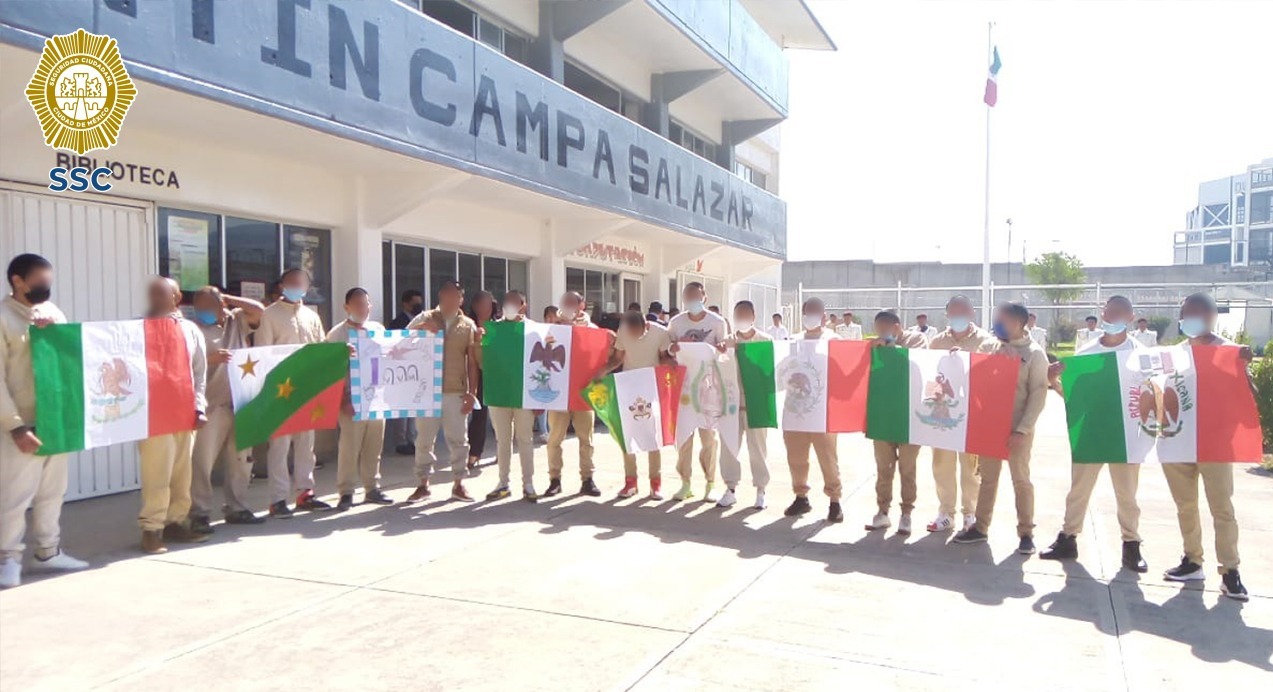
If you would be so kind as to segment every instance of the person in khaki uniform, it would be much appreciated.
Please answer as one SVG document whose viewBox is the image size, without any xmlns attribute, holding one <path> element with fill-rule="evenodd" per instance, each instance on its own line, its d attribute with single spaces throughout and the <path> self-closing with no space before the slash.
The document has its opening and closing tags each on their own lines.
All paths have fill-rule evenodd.
<svg viewBox="0 0 1273 692">
<path fill-rule="evenodd" d="M 293 513 L 286 502 L 294 490 L 297 510 L 320 511 L 328 510 L 332 507 L 315 496 L 314 470 L 315 466 L 314 449 L 315 432 L 313 430 L 273 438 L 268 445 L 268 459 L 270 494 L 270 515 L 277 518 L 290 518 Z M 311 286 L 310 276 L 304 269 L 288 268 L 280 278 L 282 297 L 264 310 L 255 338 L 255 346 L 267 346 L 321 343 L 327 338 L 322 322 L 316 312 L 305 305 L 304 300 Z M 288 451 L 292 454 L 293 474 L 288 471 Z"/>
<path fill-rule="evenodd" d="M 406 502 L 416 502 L 430 496 L 429 481 L 437 461 L 434 451 L 439 430 L 444 434 L 450 456 L 453 481 L 451 499 L 464 502 L 474 501 L 463 485 L 468 454 L 467 433 L 467 417 L 477 402 L 476 389 L 478 378 L 478 326 L 461 311 L 465 292 L 458 282 L 446 281 L 438 291 L 438 307 L 418 314 L 408 325 L 408 329 L 421 329 L 434 333 L 443 333 L 443 376 L 441 416 L 416 418 L 417 431 L 415 469 L 419 483 Z"/>
<path fill-rule="evenodd" d="M 697 281 L 686 283 L 682 292 L 682 304 L 685 310 L 673 317 L 668 324 L 669 336 L 672 342 L 667 351 L 675 356 L 682 342 L 707 343 L 723 351 L 730 332 L 727 321 L 717 313 L 704 307 L 707 296 L 704 285 Z M 697 432 L 700 448 L 698 459 L 706 479 L 703 501 L 713 501 L 714 483 L 717 471 L 717 456 L 719 441 L 716 429 L 701 428 Z M 677 452 L 677 470 L 681 480 L 681 488 L 672 496 L 675 501 L 684 501 L 693 497 L 691 483 L 694 435 L 690 434 L 679 446 Z"/>
<path fill-rule="evenodd" d="M 752 508 L 758 511 L 766 507 L 766 490 L 770 477 L 767 461 L 768 428 L 751 428 L 747 426 L 745 402 L 740 402 L 739 416 L 743 435 L 742 440 L 746 445 L 753 485 L 756 491 L 756 498 Z M 756 317 L 754 303 L 744 299 L 735 305 L 733 313 L 733 323 L 734 331 L 726 342 L 727 348 L 734 348 L 740 343 L 774 340 L 772 336 L 756 328 L 755 321 Z M 726 490 L 717 502 L 717 507 L 728 508 L 737 504 L 736 490 L 742 476 L 741 462 L 738 456 L 722 445 L 720 460 L 721 474 Z"/>
<path fill-rule="evenodd" d="M 811 447 L 816 455 L 824 480 L 824 490 L 830 500 L 827 522 L 838 523 L 843 522 L 843 513 L 840 503 L 842 486 L 838 462 L 838 435 L 833 433 L 815 433 L 784 430 L 783 435 L 795 496 L 794 502 L 783 511 L 785 516 L 799 516 L 810 512 L 812 508 L 807 496 L 810 490 L 808 482 L 810 468 L 809 459 Z M 804 331 L 793 339 L 833 340 L 837 338 L 825 325 L 825 305 L 820 298 L 809 298 L 802 306 L 802 324 Z"/>
<path fill-rule="evenodd" d="M 27 252 L 14 257 L 8 265 L 7 278 L 11 291 L 0 303 L 0 429 L 3 433 L 0 437 L 0 589 L 20 586 L 29 508 L 31 537 L 35 544 L 35 567 L 44 570 L 67 571 L 85 569 L 89 564 L 62 551 L 60 545 L 60 515 L 68 481 L 66 455 L 42 456 L 37 453 L 42 443 L 37 435 L 34 379 L 29 342 L 30 328 L 66 323 L 66 316 L 50 301 L 54 268 L 46 258 Z"/>
<path fill-rule="evenodd" d="M 658 323 L 649 320 L 638 311 L 628 311 L 624 315 L 615 339 L 610 359 L 595 379 L 599 380 L 620 367 L 627 371 L 647 367 L 656 367 L 669 358 L 667 351 L 671 343 L 667 329 Z M 617 497 L 623 499 L 634 497 L 638 492 L 638 476 L 636 454 L 624 454 L 625 482 Z M 656 449 L 647 453 L 650 488 L 650 499 L 661 500 L 661 450 Z"/>
<path fill-rule="evenodd" d="M 393 503 L 379 488 L 380 465 L 385 433 L 385 419 L 355 421 L 349 381 L 347 377 L 339 422 L 339 431 L 337 471 L 337 483 L 339 498 L 336 510 L 344 512 L 352 508 L 355 485 L 360 484 L 364 491 L 364 503 L 386 505 Z M 359 286 L 346 291 L 344 306 L 348 317 L 327 333 L 326 342 L 348 344 L 351 333 L 361 330 L 384 331 L 384 325 L 369 319 L 372 305 L 367 291 Z"/>
<path fill-rule="evenodd" d="M 1067 495 L 1064 522 L 1055 542 L 1045 551 L 1040 554 L 1040 559 L 1059 560 L 1078 558 L 1077 534 L 1081 531 L 1091 496 L 1102 469 L 1107 467 L 1117 503 L 1117 515 L 1123 542 L 1122 563 L 1125 568 L 1142 573 L 1147 571 L 1148 567 L 1140 552 L 1141 539 L 1138 531 L 1140 511 L 1136 499 L 1141 464 L 1112 463 L 1108 464 L 1084 463 L 1071 463 L 1071 486 Z M 1124 355 L 1145 348 L 1130 335 L 1128 328 L 1134 314 L 1132 302 L 1124 296 L 1115 295 L 1109 298 L 1103 310 L 1099 337 L 1087 343 L 1076 355 L 1118 352 Z M 1064 362 L 1059 362 L 1049 369 L 1054 388 L 1060 388 L 1055 376 L 1064 370 Z"/>
<path fill-rule="evenodd" d="M 874 455 L 877 467 L 876 494 L 877 498 L 877 512 L 865 528 L 869 530 L 882 530 L 892 525 L 888 515 L 893 496 L 893 479 L 896 474 L 900 476 L 901 496 L 900 515 L 897 533 L 901 535 L 910 535 L 912 528 L 912 513 L 917 496 L 916 469 L 920 446 L 913 444 L 902 444 L 873 439 Z M 873 327 L 877 336 L 872 343 L 873 348 L 902 348 L 923 349 L 928 347 L 928 340 L 925 332 L 917 330 L 903 330 L 901 320 L 895 312 L 885 310 L 877 314 L 874 319 Z M 925 319 L 923 326 L 932 331 Z"/>
<path fill-rule="evenodd" d="M 573 427 L 579 446 L 579 459 L 581 482 L 580 494 L 595 497 L 602 493 L 593 480 L 594 466 L 593 458 L 594 454 L 593 435 L 595 424 L 595 415 L 593 411 L 564 411 L 547 411 L 549 434 L 547 448 L 550 482 L 543 497 L 554 497 L 562 492 L 561 475 L 564 463 L 562 446 L 569 428 Z M 575 291 L 563 294 L 556 323 L 589 328 L 596 328 L 586 311 L 583 297 Z"/>
<path fill-rule="evenodd" d="M 933 448 L 932 453 L 932 471 L 940 510 L 935 519 L 927 525 L 928 532 L 941 532 L 951 530 L 954 525 L 956 499 L 962 500 L 960 507 L 963 518 L 961 529 L 970 528 L 975 522 L 975 509 L 980 486 L 977 455 Z M 958 294 L 949 300 L 946 307 L 948 328 L 932 336 L 928 347 L 935 350 L 977 352 L 996 341 L 991 333 L 972 324 L 974 309 L 971 299 Z M 958 484 L 955 476 L 958 465 Z"/>
<path fill-rule="evenodd" d="M 204 338 L 208 362 L 207 386 L 208 422 L 194 436 L 190 524 L 192 531 L 209 534 L 213 532 L 210 522 L 213 502 L 212 473 L 217 462 L 223 459 L 225 472 L 223 484 L 225 520 L 227 524 L 261 524 L 265 518 L 258 517 L 248 508 L 246 495 L 251 476 L 251 464 L 246 451 L 237 450 L 234 437 L 234 416 L 226 364 L 231 359 L 231 351 L 248 347 L 248 335 L 259 325 L 264 306 L 257 301 L 225 295 L 215 286 L 207 286 L 195 292 L 192 302 L 195 309 L 195 320 Z"/>
<path fill-rule="evenodd" d="M 1003 357 L 1019 358 L 1020 366 L 1015 392 L 1011 432 L 1007 445 L 1009 453 L 1007 463 L 1012 480 L 1017 512 L 1018 554 L 1028 555 L 1036 551 L 1033 539 L 1034 517 L 1034 490 L 1029 471 L 1035 424 L 1044 407 L 1049 386 L 1049 368 L 1046 353 L 1027 334 L 1028 309 L 1017 303 L 1006 303 L 997 307 L 994 322 L 994 333 L 1000 342 L 986 349 Z M 998 483 L 1004 460 L 981 457 L 979 461 L 981 484 L 976 510 L 976 524 L 953 537 L 953 542 L 962 544 L 985 542 L 993 514 L 998 488 Z"/>
<path fill-rule="evenodd" d="M 485 496 L 489 502 L 510 497 L 511 460 L 515 445 L 519 459 L 524 501 L 537 502 L 539 498 L 533 484 L 534 466 L 534 444 L 533 439 L 534 411 L 530 409 L 490 406 L 489 414 L 497 441 L 498 486 Z M 520 322 L 525 321 L 526 299 L 520 291 L 511 290 L 504 295 L 502 315 L 499 321 Z M 479 359 L 482 352 L 479 346 Z"/>
<path fill-rule="evenodd" d="M 183 431 L 149 438 L 138 442 L 140 458 L 141 506 L 138 522 L 142 531 L 141 548 L 144 553 L 153 554 L 167 552 L 165 542 L 197 543 L 207 541 L 207 535 L 195 532 L 190 528 L 188 520 L 191 508 L 193 431 Z M 206 371 L 208 363 L 204 336 L 194 324 L 184 319 L 179 308 L 182 296 L 179 285 L 171 278 L 155 277 L 148 287 L 149 310 L 146 317 L 154 319 L 172 319 L 179 324 L 186 343 L 195 398 L 195 410 L 190 413 L 196 430 L 206 425 Z"/>
<path fill-rule="evenodd" d="M 1164 578 L 1171 581 L 1185 582 L 1206 579 L 1202 567 L 1204 555 L 1198 497 L 1198 485 L 1201 481 L 1214 526 L 1216 555 L 1222 580 L 1221 589 L 1225 596 L 1244 602 L 1250 598 L 1238 572 L 1240 561 L 1238 547 L 1239 529 L 1232 501 L 1234 482 L 1234 463 L 1163 463 L 1162 467 L 1169 489 L 1177 507 L 1177 518 L 1183 541 L 1184 554 L 1179 565 L 1164 572 Z M 1241 348 L 1242 359 L 1252 360 L 1251 348 L 1232 343 L 1214 333 L 1218 309 L 1213 297 L 1203 292 L 1187 296 L 1181 308 L 1180 330 L 1191 346 L 1223 346 Z"/>
</svg>

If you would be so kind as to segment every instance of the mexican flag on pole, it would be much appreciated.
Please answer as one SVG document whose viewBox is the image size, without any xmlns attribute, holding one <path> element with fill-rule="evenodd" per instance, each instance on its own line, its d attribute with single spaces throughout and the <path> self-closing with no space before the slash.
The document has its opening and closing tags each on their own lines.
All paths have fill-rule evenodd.
<svg viewBox="0 0 1273 692">
<path fill-rule="evenodd" d="M 233 351 L 230 362 L 226 364 L 235 416 L 235 447 L 240 450 L 264 443 L 273 438 L 311 430 L 336 428 L 338 423 L 350 358 L 348 345 L 341 343 L 317 343 L 302 345 L 268 346 Z"/>
<path fill-rule="evenodd" d="M 870 361 L 869 343 L 860 341 L 806 339 L 791 341 L 761 341 L 738 344 L 736 351 L 745 404 L 748 427 L 808 432 L 860 432 L 865 430 L 867 385 Z"/>
<path fill-rule="evenodd" d="M 676 442 L 676 425 L 685 370 L 681 367 L 659 366 L 614 373 L 588 385 L 582 393 L 626 455 L 654 451 Z"/>
<path fill-rule="evenodd" d="M 1007 459 L 1007 443 L 1011 433 L 1015 391 L 1020 364 L 1019 359 L 1001 355 L 892 347 L 872 348 L 870 380 L 867 407 L 866 437 L 881 441 L 916 444 L 941 449 L 978 454 L 997 459 Z"/>
<path fill-rule="evenodd" d="M 1260 462 L 1262 437 L 1257 409 L 1250 388 L 1245 362 L 1239 358 L 1239 349 L 1231 346 L 1193 346 L 1186 345 L 1075 356 L 1066 359 L 1062 377 L 1072 457 L 1074 463 L 1129 463 Z"/>
<path fill-rule="evenodd" d="M 482 344 L 484 405 L 528 409 L 589 411 L 594 409 L 580 394 L 602 368 L 610 356 L 611 338 L 609 331 L 598 328 L 540 323 L 527 320 L 515 321 L 486 322 Z"/>
<path fill-rule="evenodd" d="M 194 429 L 196 407 L 189 353 L 181 327 L 174 319 L 154 319 L 53 325 L 29 329 L 37 408 L 36 431 L 43 444 L 38 454 L 49 455 L 77 451 Z"/>
</svg>

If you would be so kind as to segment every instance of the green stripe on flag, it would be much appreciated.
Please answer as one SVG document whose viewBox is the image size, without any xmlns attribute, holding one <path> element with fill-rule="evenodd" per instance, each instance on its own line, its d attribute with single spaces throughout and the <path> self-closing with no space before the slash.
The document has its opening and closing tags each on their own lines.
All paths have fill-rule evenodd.
<svg viewBox="0 0 1273 692">
<path fill-rule="evenodd" d="M 483 400 L 485 405 L 517 409 L 524 408 L 525 328 L 525 323 L 520 321 L 488 321 L 485 325 L 485 332 L 482 343 Z"/>
<path fill-rule="evenodd" d="M 38 453 L 43 456 L 82 450 L 85 446 L 85 400 L 81 324 L 65 324 L 30 328 L 30 345 L 35 387 L 37 419 L 35 423 L 36 433 L 43 444 Z"/>
<path fill-rule="evenodd" d="M 599 380 L 591 383 L 581 391 L 582 398 L 590 404 L 596 415 L 605 425 L 623 452 L 627 452 L 623 430 L 621 413 L 618 406 L 615 376 L 611 374 Z"/>
<path fill-rule="evenodd" d="M 910 363 L 908 350 L 901 348 L 879 347 L 872 349 L 867 408 L 866 436 L 871 439 L 897 443 L 906 443 L 910 441 L 909 429 Z"/>
<path fill-rule="evenodd" d="M 1062 360 L 1065 366 L 1061 376 L 1073 463 L 1125 463 L 1128 459 L 1127 446 L 1124 428 L 1125 413 L 1120 385 L 1119 352 L 1104 353 L 1071 357 Z"/>
<path fill-rule="evenodd" d="M 739 377 L 746 409 L 748 428 L 778 428 L 776 397 L 775 362 L 775 344 L 771 341 L 754 342 L 740 343 L 736 347 Z"/>
<path fill-rule="evenodd" d="M 344 343 L 315 343 L 304 346 L 280 362 L 267 375 L 260 393 L 235 413 L 236 448 L 241 450 L 268 441 L 279 428 L 301 408 L 320 394 L 347 376 L 349 368 L 349 346 Z"/>
</svg>

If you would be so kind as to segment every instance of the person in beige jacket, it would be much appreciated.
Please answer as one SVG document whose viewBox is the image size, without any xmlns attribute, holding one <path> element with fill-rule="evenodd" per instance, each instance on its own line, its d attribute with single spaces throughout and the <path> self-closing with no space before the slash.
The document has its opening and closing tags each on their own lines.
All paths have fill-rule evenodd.
<svg viewBox="0 0 1273 692">
<path fill-rule="evenodd" d="M 549 485 L 542 496 L 550 498 L 563 492 L 561 477 L 564 466 L 563 444 L 569 429 L 573 427 L 579 447 L 579 463 L 581 482 L 580 494 L 595 497 L 602 493 L 593 480 L 594 466 L 594 454 L 593 435 L 595 424 L 595 415 L 593 411 L 547 411 L 547 420 L 549 432 L 547 447 L 549 474 Z M 596 328 L 585 309 L 584 297 L 576 292 L 566 292 L 561 298 L 557 323 L 588 328 Z"/>
<path fill-rule="evenodd" d="M 919 451 L 919 445 L 873 440 L 874 455 L 877 466 L 876 492 L 877 512 L 869 523 L 864 526 L 868 530 L 882 530 L 892 525 L 888 515 L 893 496 L 893 479 L 895 475 L 900 476 L 901 495 L 900 514 L 897 534 L 908 535 L 912 532 L 912 513 L 917 496 L 916 470 Z M 877 336 L 872 343 L 872 348 L 900 348 L 923 349 L 928 347 L 928 341 L 925 332 L 917 330 L 903 330 L 901 320 L 896 313 L 886 310 L 875 315 L 873 326 Z"/>
<path fill-rule="evenodd" d="M 67 455 L 43 456 L 38 454 L 41 443 L 36 430 L 36 402 L 29 339 L 30 327 L 66 323 L 65 315 L 50 300 L 53 277 L 53 264 L 39 255 L 28 253 L 16 256 L 8 265 L 7 278 L 11 291 L 0 303 L 0 430 L 4 431 L 0 438 L 0 589 L 20 585 L 27 527 L 27 509 L 31 510 L 30 535 L 35 544 L 35 566 L 40 569 L 65 571 L 85 569 L 89 564 L 66 553 L 60 547 L 60 515 L 67 486 Z"/>
</svg>

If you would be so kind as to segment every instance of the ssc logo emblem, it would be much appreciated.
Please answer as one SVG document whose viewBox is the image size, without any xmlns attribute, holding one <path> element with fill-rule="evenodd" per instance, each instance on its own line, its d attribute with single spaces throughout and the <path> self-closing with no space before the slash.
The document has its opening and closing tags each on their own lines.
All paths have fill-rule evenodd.
<svg viewBox="0 0 1273 692">
<path fill-rule="evenodd" d="M 46 41 L 38 66 L 26 90 L 27 97 L 39 120 L 46 144 L 54 149 L 69 149 L 81 155 L 96 149 L 106 149 L 116 144 L 123 120 L 136 94 L 136 88 L 126 71 L 116 41 L 108 36 L 91 34 L 81 29 L 71 34 L 54 36 Z"/>
</svg>

